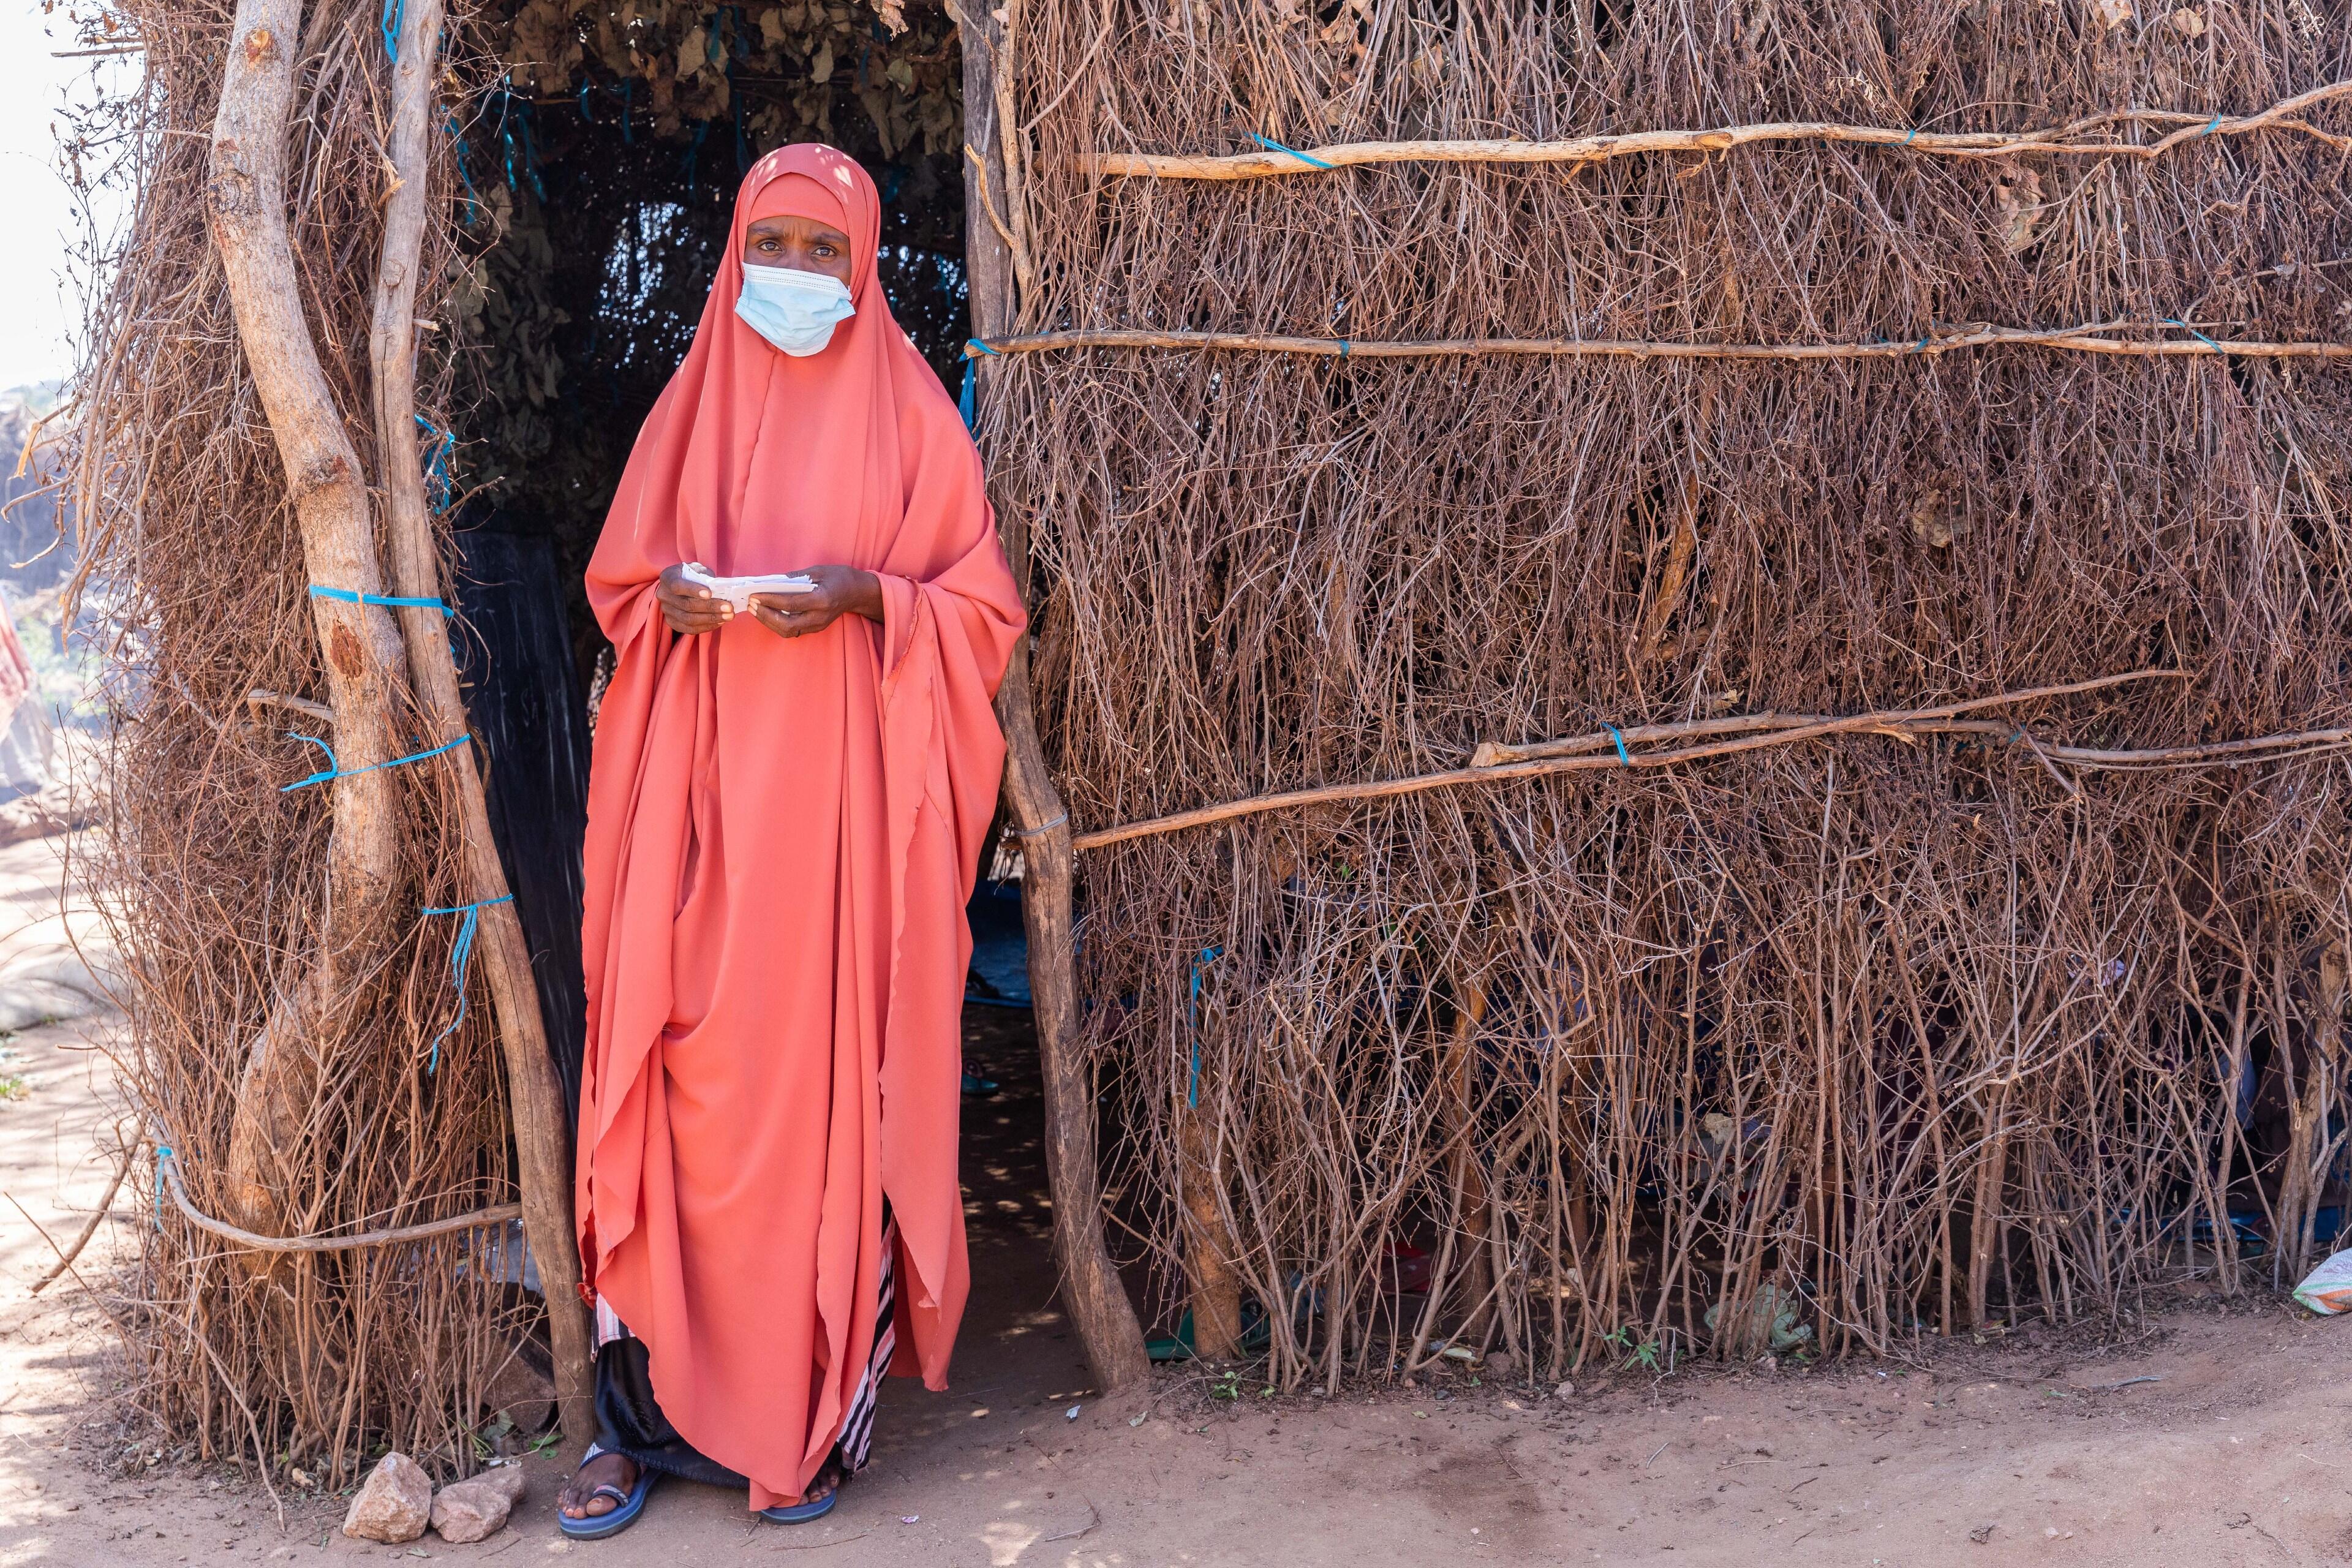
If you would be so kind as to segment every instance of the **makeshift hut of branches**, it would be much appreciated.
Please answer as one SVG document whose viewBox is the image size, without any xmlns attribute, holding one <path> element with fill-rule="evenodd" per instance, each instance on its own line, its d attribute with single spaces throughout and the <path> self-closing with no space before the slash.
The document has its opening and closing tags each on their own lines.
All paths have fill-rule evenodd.
<svg viewBox="0 0 2352 1568">
<path fill-rule="evenodd" d="M 505 890 L 440 610 L 454 584 L 452 520 L 476 503 L 525 516 L 576 566 L 642 410 L 686 343 L 737 166 L 781 139 L 842 140 L 883 178 L 898 311 L 968 394 L 1037 634 L 1006 683 L 1007 811 L 1024 868 L 1066 1300 L 1105 1382 L 1139 1375 L 1145 1323 L 1295 1387 L 1507 1352 L 1525 1374 L 1639 1355 L 1874 1351 L 2000 1319 L 2118 1312 L 2167 1279 L 2273 1284 L 2324 1245 L 2345 1202 L 2347 652 L 2345 429 L 2352 20 L 2301 3 L 1660 5 L 1449 0 L 1011 0 L 995 10 L 767 3 L 440 6 L 220 0 L 108 11 L 149 64 L 125 128 L 141 202 L 80 380 L 78 515 L 91 563 L 126 594 L 112 870 L 163 1214 L 128 1317 L 164 1417 L 225 1452 L 320 1457 L 335 1477 L 380 1436 L 460 1469 L 500 1366 L 537 1346 L 575 1398 L 586 1361 L 570 1283 L 562 1031 Z M 518 1205 L 544 1297 L 519 1282 Z"/>
</svg>

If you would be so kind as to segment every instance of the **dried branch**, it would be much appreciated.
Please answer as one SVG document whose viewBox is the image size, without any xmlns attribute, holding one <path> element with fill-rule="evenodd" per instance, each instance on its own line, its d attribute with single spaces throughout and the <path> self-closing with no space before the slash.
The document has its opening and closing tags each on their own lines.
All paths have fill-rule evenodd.
<svg viewBox="0 0 2352 1568">
<path fill-rule="evenodd" d="M 1555 141 L 1491 140 L 1384 141 L 1340 143 L 1292 150 L 1278 147 L 1227 155 L 1096 153 L 1076 160 L 1080 172 L 1102 176 L 1225 181 L 1301 175 L 1355 166 L 1403 163 L 1585 165 L 1643 153 L 1714 153 L 1749 144 L 1818 142 L 1889 147 L 1923 154 L 1979 159 L 2012 156 L 2153 158 L 2192 141 L 2278 128 L 2311 137 L 2340 153 L 2352 150 L 2352 137 L 2326 133 L 2297 118 L 2305 110 L 2352 93 L 2352 80 L 2327 83 L 2242 117 L 2132 110 L 2091 117 L 2053 131 L 2021 133 L 1929 132 L 1913 128 L 1812 121 L 1757 123 L 1699 131 L 1664 130 L 1586 136 Z M 2088 134 L 2103 127 L 2143 124 L 2179 127 L 2154 142 L 2142 143 Z"/>
<path fill-rule="evenodd" d="M 1912 359 L 1982 347 L 2038 347 L 2114 356 L 2205 358 L 2219 355 L 2252 358 L 2334 360 L 2352 358 L 2352 343 L 2217 339 L 2195 332 L 2186 339 L 2133 339 L 2108 335 L 2126 322 L 2040 330 L 1983 325 L 1934 331 L 1911 341 L 1866 342 L 1724 343 L 1575 338 L 1383 340 L 1363 341 L 1257 333 L 1126 329 L 1079 329 L 987 340 L 987 349 L 967 346 L 967 359 L 990 352 L 1011 354 L 1096 348 L 1218 350 L 1309 355 L 1345 360 L 1498 356 L 1648 360 L 1838 361 Z"/>
</svg>

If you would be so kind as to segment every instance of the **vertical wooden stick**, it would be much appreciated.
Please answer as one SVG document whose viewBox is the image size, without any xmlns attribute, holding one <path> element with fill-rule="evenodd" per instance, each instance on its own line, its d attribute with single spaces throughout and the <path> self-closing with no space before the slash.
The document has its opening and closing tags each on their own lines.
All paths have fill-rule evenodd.
<svg viewBox="0 0 2352 1568">
<path fill-rule="evenodd" d="M 1055 1207 L 1054 1244 L 1064 1295 L 1096 1380 L 1106 1390 L 1148 1380 L 1150 1365 L 1142 1331 L 1103 1236 L 1097 1162 L 1093 1079 L 1077 1048 L 1072 889 L 1075 859 L 1066 814 L 1045 762 L 1034 719 L 1025 637 L 1017 647 L 999 694 L 996 710 L 1008 746 L 1005 795 L 1020 829 L 1024 858 L 1023 904 L 1045 1095 L 1046 1156 Z M 1003 191 L 1000 106 L 1013 98 L 997 90 L 993 63 L 1002 31 L 982 4 L 962 9 L 950 3 L 962 45 L 967 146 L 967 276 L 974 333 L 984 337 L 1001 334 L 1015 324 L 1013 256 L 987 216 L 981 187 Z M 1026 519 L 1006 513 L 998 520 L 1007 552 L 1026 589 Z"/>
<path fill-rule="evenodd" d="M 409 0 L 398 38 L 390 154 L 392 179 L 370 344 L 391 557 L 399 596 L 438 598 L 441 575 L 417 448 L 415 305 L 428 195 L 435 71 L 445 0 Z M 573 1222 L 571 1139 L 564 1100 L 550 1056 L 527 946 L 513 902 L 488 903 L 478 911 L 478 943 L 499 1028 L 519 1162 L 525 1230 L 547 1304 L 558 1401 L 566 1436 L 584 1441 L 593 1435 L 590 1319 L 578 1289 L 580 1274 Z M 468 725 L 443 611 L 414 607 L 398 610 L 413 688 L 443 737 L 463 732 Z M 506 900 L 509 891 L 491 832 L 480 775 L 473 765 L 457 770 L 468 888 L 463 901 Z"/>
<path fill-rule="evenodd" d="M 211 153 L 208 214 L 247 363 L 278 446 L 311 583 L 369 594 L 383 589 L 360 458 L 345 428 L 303 313 L 286 210 L 285 160 L 302 6 L 300 0 L 239 0 L 232 24 Z M 348 991 L 379 959 L 392 933 L 392 896 L 401 884 L 399 825 L 391 774 L 382 770 L 341 775 L 329 784 L 332 813 L 323 917 L 315 944 L 295 976 L 278 978 L 278 998 L 245 1056 L 230 1131 L 228 1194 L 240 1223 L 254 1231 L 278 1233 L 287 1212 L 281 1161 L 307 1129 L 316 1089 L 316 1064 L 349 1026 Z M 314 597 L 310 603 L 334 723 L 331 742 L 346 770 L 384 762 L 397 754 L 391 708 L 399 685 L 401 645 L 390 617 L 379 609 Z M 276 1259 L 247 1256 L 254 1268 L 274 1267 Z"/>
<path fill-rule="evenodd" d="M 1176 1111 L 1183 1168 L 1180 1180 L 1186 1217 L 1186 1263 L 1190 1279 L 1193 1352 L 1203 1360 L 1229 1360 L 1238 1355 L 1242 1347 L 1241 1277 L 1233 1265 L 1234 1242 L 1223 1215 L 1217 1165 L 1207 1118 L 1199 1107 L 1179 1106 Z"/>
<path fill-rule="evenodd" d="M 1475 1127 L 1477 1110 L 1475 1037 L 1487 1004 L 1483 977 L 1474 977 L 1461 984 L 1455 1001 L 1457 1011 L 1448 1047 L 1446 1076 L 1451 1099 L 1454 1146 L 1449 1176 L 1460 1196 L 1465 1252 L 1464 1298 L 1471 1306 L 1457 1333 L 1462 1341 L 1485 1340 L 1496 1276 L 1490 1247 L 1492 1226 L 1491 1200 Z"/>
</svg>

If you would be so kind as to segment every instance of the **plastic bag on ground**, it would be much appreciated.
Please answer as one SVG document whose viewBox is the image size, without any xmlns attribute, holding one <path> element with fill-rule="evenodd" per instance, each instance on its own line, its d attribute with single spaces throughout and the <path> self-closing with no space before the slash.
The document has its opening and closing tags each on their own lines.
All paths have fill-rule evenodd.
<svg viewBox="0 0 2352 1568">
<path fill-rule="evenodd" d="M 2294 1290 L 2294 1299 L 2315 1312 L 2323 1315 L 2337 1315 L 2352 1310 L 2352 1249 L 2336 1252 L 2315 1268 Z"/>
</svg>

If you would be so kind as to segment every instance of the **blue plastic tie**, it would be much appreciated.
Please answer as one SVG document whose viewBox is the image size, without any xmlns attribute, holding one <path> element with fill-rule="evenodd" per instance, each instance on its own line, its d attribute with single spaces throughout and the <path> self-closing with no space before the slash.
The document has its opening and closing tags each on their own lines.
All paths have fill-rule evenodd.
<svg viewBox="0 0 2352 1568">
<path fill-rule="evenodd" d="M 437 610 L 446 615 L 449 613 L 446 604 L 438 598 L 396 596 L 364 594 L 343 589 L 314 584 L 308 589 L 311 596 L 352 604 L 398 608 L 426 608 Z"/>
<path fill-rule="evenodd" d="M 438 426 L 420 412 L 415 416 L 417 425 L 428 434 L 439 437 L 429 465 L 428 477 L 434 480 L 437 493 L 436 510 L 446 511 L 453 485 L 448 458 L 455 447 L 455 433 Z"/>
<path fill-rule="evenodd" d="M 404 18 L 404 0 L 384 0 L 380 24 L 383 37 L 388 58 L 395 65 L 398 61 L 398 40 Z"/>
<path fill-rule="evenodd" d="M 526 101 L 522 106 L 519 119 L 521 128 L 526 175 L 535 197 L 543 204 L 548 199 L 540 173 L 532 130 L 533 117 L 530 104 Z"/>
<path fill-rule="evenodd" d="M 453 113 L 446 125 L 453 140 L 456 166 L 466 190 L 467 205 L 464 221 L 470 227 L 476 220 L 476 209 L 479 205 L 479 195 L 468 170 L 469 150 L 457 119 Z"/>
<path fill-rule="evenodd" d="M 167 1144 L 159 1143 L 157 1147 L 153 1197 L 154 1208 L 154 1224 L 159 1234 L 163 1228 L 162 1216 L 164 1182 L 163 1165 L 166 1161 L 175 1158 L 174 1151 Z"/>
<path fill-rule="evenodd" d="M 1253 133 L 1253 138 L 1265 149 L 1285 153 L 1310 166 L 1323 170 L 1334 170 L 1337 165 L 1318 159 L 1264 136 Z"/>
<path fill-rule="evenodd" d="M 1198 1027 L 1199 1003 L 1203 968 L 1222 955 L 1222 947 L 1213 946 L 1203 949 L 1192 966 L 1191 976 L 1191 999 L 1188 1016 L 1191 1037 L 1191 1061 L 1188 1089 L 1188 1108 L 1197 1109 L 1201 1058 Z"/>
<path fill-rule="evenodd" d="M 1927 348 L 1931 341 L 1932 335 L 1923 336 L 1914 346 L 1912 352 L 1916 353 L 1923 352 Z"/>
<path fill-rule="evenodd" d="M 1905 146 L 1910 145 L 1918 133 L 1918 128 L 1915 126 L 1907 132 L 1904 142 Z"/>
<path fill-rule="evenodd" d="M 2221 112 L 2217 112 L 2210 122 L 2200 133 L 2200 137 L 2211 134 L 2221 122 L 2223 116 Z"/>
<path fill-rule="evenodd" d="M 591 96 L 592 83 L 583 81 L 579 96 L 580 108 L 584 121 L 592 125 L 595 123 L 591 105 Z"/>
<path fill-rule="evenodd" d="M 1632 762 L 1622 731 L 1615 726 L 1604 723 L 1603 727 L 1612 737 L 1622 765 L 1631 767 Z"/>
<path fill-rule="evenodd" d="M 1339 359 L 1344 362 L 1348 357 L 1350 351 L 1350 341 L 1343 338 L 1339 342 Z"/>
<path fill-rule="evenodd" d="M 2186 331 L 2217 353 L 2227 353 L 2225 350 L 2218 343 L 2185 322 L 2173 319 L 2162 319 L 2160 324 L 2175 327 Z"/>
<path fill-rule="evenodd" d="M 326 742 L 307 734 L 289 731 L 291 737 L 320 748 L 327 756 L 329 767 L 310 776 L 281 787 L 280 793 L 286 793 L 343 777 L 352 777 L 425 760 L 450 751 L 470 741 L 470 734 L 464 734 L 432 749 L 351 770 L 342 770 L 332 749 Z"/>
<path fill-rule="evenodd" d="M 966 348 L 964 372 L 959 405 L 962 418 L 969 432 L 976 434 L 976 363 L 978 355 L 972 351 L 1001 358 L 998 351 L 979 339 L 968 339 Z"/>
<path fill-rule="evenodd" d="M 451 957 L 453 983 L 459 1002 L 456 1016 L 432 1041 L 428 1063 L 428 1077 L 436 1073 L 440 1044 L 461 1026 L 467 1015 L 466 977 L 481 909 L 512 901 L 512 894 L 463 905 L 425 908 L 422 912 L 426 917 L 457 914 L 463 916 Z"/>
</svg>

